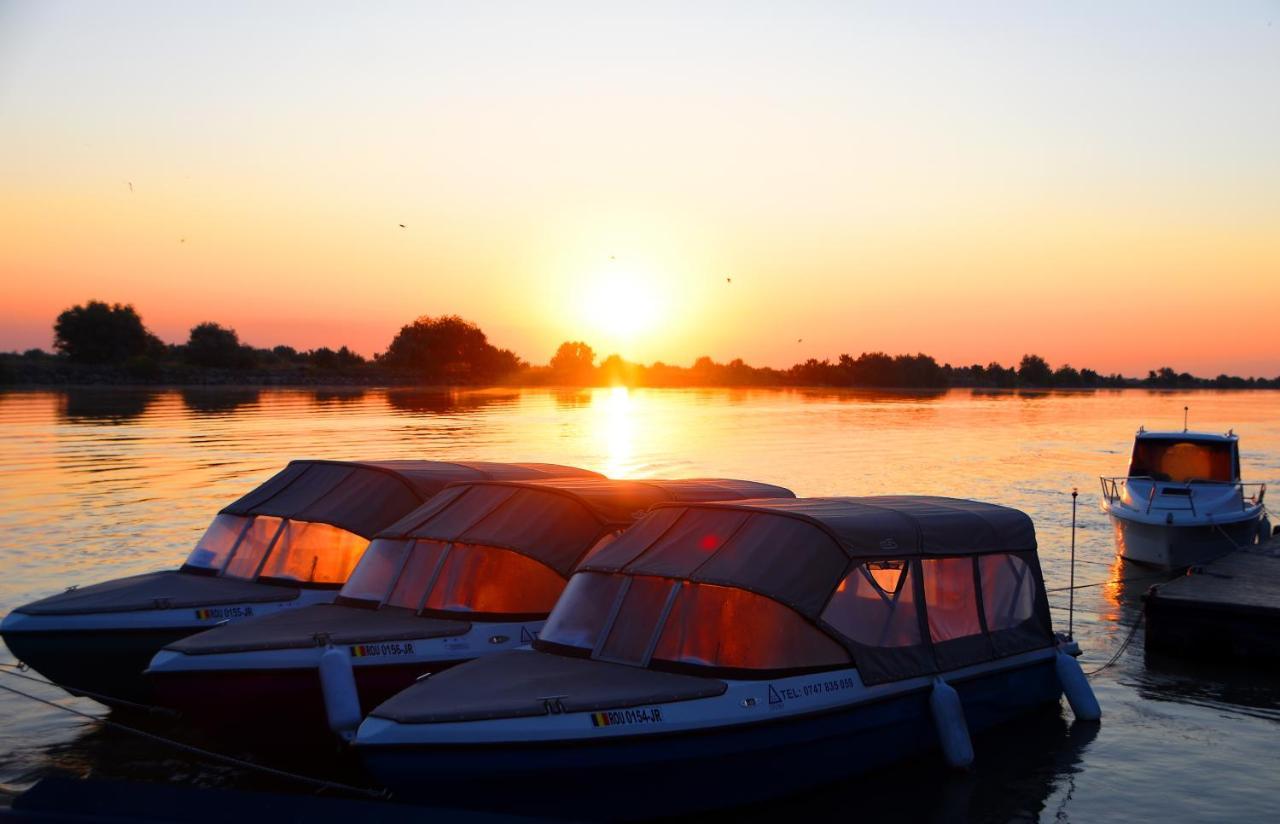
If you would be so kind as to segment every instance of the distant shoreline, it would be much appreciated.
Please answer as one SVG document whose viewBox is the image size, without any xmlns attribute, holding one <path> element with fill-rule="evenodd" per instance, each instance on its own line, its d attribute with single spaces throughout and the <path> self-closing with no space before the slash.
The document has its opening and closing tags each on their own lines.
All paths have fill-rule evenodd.
<svg viewBox="0 0 1280 824">
<path fill-rule="evenodd" d="M 152 391 L 231 390 L 274 390 L 356 391 L 375 390 L 436 392 L 483 392 L 497 390 L 537 390 L 568 391 L 622 388 L 633 390 L 650 389 L 676 389 L 699 390 L 713 389 L 782 391 L 787 390 L 817 390 L 926 395 L 943 394 L 953 390 L 970 390 L 988 394 L 1047 393 L 1089 393 L 1132 390 L 1167 393 L 1193 391 L 1237 392 L 1280 391 L 1272 386 L 1221 387 L 1213 386 L 1166 387 L 1143 385 L 1084 387 L 1022 386 L 1009 387 L 960 385 L 933 387 L 889 386 L 857 386 L 821 384 L 714 384 L 631 385 L 614 383 L 538 383 L 502 382 L 487 384 L 423 384 L 407 382 L 349 382 L 329 381 L 287 382 L 273 381 L 255 382 L 242 380 L 238 382 L 151 383 L 147 382 L 40 382 L 0 384 L 0 393 L 69 390 L 148 390 Z"/>
</svg>

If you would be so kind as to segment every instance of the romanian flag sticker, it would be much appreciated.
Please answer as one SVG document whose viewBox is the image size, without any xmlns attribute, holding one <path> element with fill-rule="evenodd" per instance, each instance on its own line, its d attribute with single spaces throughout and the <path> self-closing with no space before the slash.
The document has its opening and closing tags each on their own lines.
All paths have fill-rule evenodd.
<svg viewBox="0 0 1280 824">
<path fill-rule="evenodd" d="M 610 722 L 608 713 L 602 712 L 596 712 L 591 715 L 593 727 L 598 727 L 609 726 Z"/>
<path fill-rule="evenodd" d="M 370 654 L 365 645 L 356 645 L 351 647 L 350 648 L 350 653 L 352 657 L 364 657 Z"/>
<path fill-rule="evenodd" d="M 197 609 L 195 612 L 197 620 L 207 620 L 213 617 L 213 615 L 211 611 L 207 609 Z"/>
</svg>

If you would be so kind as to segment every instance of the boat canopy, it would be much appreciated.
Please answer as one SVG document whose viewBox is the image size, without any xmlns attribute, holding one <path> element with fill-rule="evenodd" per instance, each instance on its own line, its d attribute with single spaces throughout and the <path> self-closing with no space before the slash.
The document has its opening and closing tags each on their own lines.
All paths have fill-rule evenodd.
<svg viewBox="0 0 1280 824">
<path fill-rule="evenodd" d="M 794 496 L 784 488 L 747 481 L 714 479 L 619 481 L 604 479 L 564 479 L 526 482 L 490 481 L 454 485 L 378 535 L 342 590 L 340 601 L 425 611 L 545 615 L 558 598 L 572 569 L 590 551 L 604 546 L 651 507 L 658 503 Z"/>
<path fill-rule="evenodd" d="M 579 567 L 545 626 L 540 642 L 619 663 L 736 671 L 787 671 L 857 665 L 865 683 L 876 683 L 960 667 L 1053 644 L 1053 639 L 1032 522 L 1023 512 L 995 505 L 949 498 L 901 496 L 748 501 L 689 505 L 661 505 L 616 540 L 594 551 Z"/>
<path fill-rule="evenodd" d="M 187 559 L 184 570 L 244 580 L 262 580 L 335 586 L 343 584 L 373 536 L 426 501 L 453 482 L 481 479 L 522 479 L 564 477 L 601 477 L 596 473 L 571 467 L 533 463 L 452 462 L 404 460 L 363 462 L 320 460 L 296 460 L 260 486 L 222 510 Z"/>
<path fill-rule="evenodd" d="M 1240 481 L 1238 442 L 1236 436 L 1189 432 L 1140 432 L 1136 438 L 1128 474 L 1129 478 L 1150 478 L 1157 481 L 1180 483 L 1201 482 L 1216 482 L 1231 483 Z"/>
</svg>

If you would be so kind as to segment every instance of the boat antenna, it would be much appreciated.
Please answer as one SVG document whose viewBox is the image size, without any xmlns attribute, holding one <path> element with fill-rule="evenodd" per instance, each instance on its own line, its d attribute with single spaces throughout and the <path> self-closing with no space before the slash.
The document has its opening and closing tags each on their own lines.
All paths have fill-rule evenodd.
<svg viewBox="0 0 1280 824">
<path fill-rule="evenodd" d="M 1189 406 L 1184 405 L 1184 432 L 1188 431 L 1188 418 Z"/>
<path fill-rule="evenodd" d="M 1073 633 L 1074 603 L 1074 577 L 1076 561 L 1076 540 L 1078 488 L 1073 487 L 1071 492 L 1072 500 L 1071 554 L 1070 569 L 1069 606 L 1068 640 L 1074 640 Z"/>
</svg>

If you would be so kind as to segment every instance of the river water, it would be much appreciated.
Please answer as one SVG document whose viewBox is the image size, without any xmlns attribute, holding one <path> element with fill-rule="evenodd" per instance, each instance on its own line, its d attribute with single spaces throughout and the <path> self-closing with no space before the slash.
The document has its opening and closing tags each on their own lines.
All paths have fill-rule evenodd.
<svg viewBox="0 0 1280 824">
<path fill-rule="evenodd" d="M 1193 428 L 1240 433 L 1246 481 L 1280 482 L 1280 392 L 1157 392 L 1151 391 L 886 393 L 806 390 L 267 390 L 211 389 L 89 389 L 0 392 L 0 616 L 23 602 L 73 586 L 179 564 L 217 510 L 294 458 L 419 458 L 547 461 L 588 467 L 615 477 L 739 476 L 782 484 L 802 496 L 915 493 L 971 497 L 1018 507 L 1035 518 L 1048 588 L 1068 584 L 1073 486 L 1079 489 L 1076 582 L 1095 585 L 1076 591 L 1074 625 L 1088 670 L 1108 661 L 1135 623 L 1148 574 L 1117 563 L 1110 529 L 1098 508 L 1098 475 L 1123 474 L 1135 428 L 1180 428 L 1185 405 Z M 874 818 L 993 821 L 1202 821 L 1275 819 L 1280 813 L 1280 784 L 1273 755 L 1280 736 L 1280 676 L 1146 660 L 1140 630 L 1116 664 L 1092 679 L 1105 713 L 1101 727 L 1072 726 L 1067 710 L 978 739 L 976 769 L 957 777 L 931 759 L 764 807 L 729 811 L 725 818 L 851 815 Z M 50 774 L 178 782 L 203 787 L 297 790 L 287 783 L 204 762 L 89 719 L 0 693 L 0 784 L 21 790 Z M 281 741 L 269 751 L 237 750 L 238 755 L 355 783 L 368 780 L 337 754 L 298 753 Z M 0 675 L 8 683 L 95 717 L 110 718 L 96 703 Z M 1066 629 L 1068 595 L 1051 593 L 1057 629 Z"/>
</svg>

